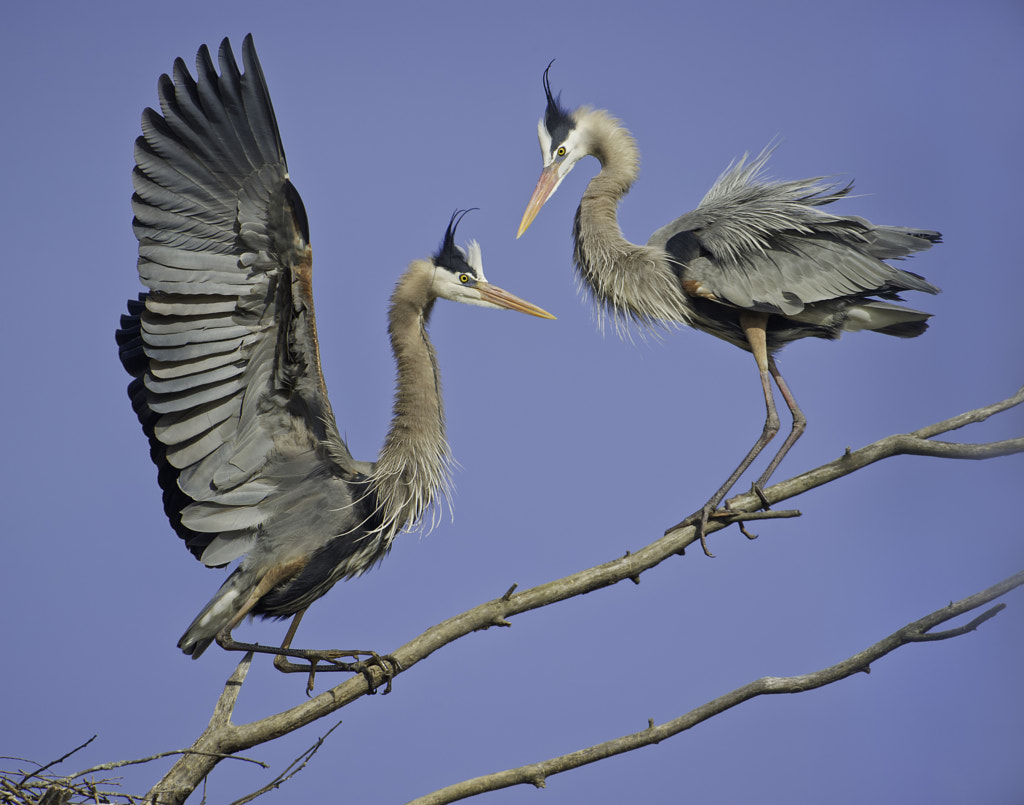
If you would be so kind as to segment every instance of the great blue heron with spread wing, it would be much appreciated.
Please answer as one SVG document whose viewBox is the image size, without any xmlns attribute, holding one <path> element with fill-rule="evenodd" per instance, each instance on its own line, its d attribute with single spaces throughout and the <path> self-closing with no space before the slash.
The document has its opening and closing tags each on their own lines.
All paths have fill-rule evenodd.
<svg viewBox="0 0 1024 805">
<path fill-rule="evenodd" d="M 436 356 L 425 329 L 437 298 L 553 318 L 549 313 L 486 282 L 478 244 L 457 248 L 454 233 L 463 213 L 453 215 L 438 253 L 411 263 L 392 293 L 388 329 L 398 369 L 392 424 L 377 462 L 355 461 L 338 431 L 321 370 L 311 284 L 311 253 L 306 213 L 289 176 L 274 112 L 251 36 L 245 37 L 241 74 L 227 38 L 219 49 L 220 76 L 205 45 L 198 51 L 196 80 L 180 58 L 158 84 L 161 113 L 146 108 L 135 150 L 133 203 L 141 280 L 149 290 L 130 304 L 117 335 L 122 363 L 133 377 L 128 392 L 151 446 L 168 518 L 191 552 L 209 567 L 242 560 L 177 643 L 183 652 L 197 659 L 210 644 L 274 654 L 279 668 L 305 671 L 321 658 L 334 664 L 322 670 L 364 670 L 336 660 L 374 652 L 308 651 L 289 648 L 302 613 L 338 581 L 363 574 L 386 555 L 399 531 L 418 522 L 439 495 L 448 496 L 450 462 Z M 295 617 L 281 649 L 234 642 L 230 633 L 246 616 Z M 311 666 L 290 664 L 283 656 L 311 660 Z"/>
<path fill-rule="evenodd" d="M 767 411 L 763 432 L 740 464 L 700 511 L 696 524 L 705 552 L 704 530 L 708 519 L 733 485 L 778 431 L 779 423 L 770 382 L 773 378 L 794 417 L 791 431 L 753 487 L 767 507 L 763 487 L 807 424 L 776 365 L 774 354 L 789 342 L 809 336 L 837 339 L 843 331 L 870 330 L 907 339 L 924 333 L 930 315 L 890 303 L 906 290 L 936 293 L 940 290 L 916 274 L 895 268 L 882 261 L 903 258 L 941 241 L 939 232 L 900 227 L 876 226 L 859 217 L 830 215 L 819 208 L 845 197 L 853 187 L 822 184 L 822 177 L 786 182 L 768 181 L 762 176 L 771 148 L 748 163 L 745 157 L 728 168 L 696 208 L 657 230 L 644 246 L 626 241 L 617 222 L 617 205 L 638 176 L 639 154 L 634 138 L 607 111 L 584 107 L 569 112 L 551 92 L 547 65 L 543 80 L 548 105 L 537 129 L 545 166 L 519 226 L 520 237 L 577 162 L 585 156 L 596 156 L 602 169 L 589 183 L 574 217 L 575 268 L 602 315 L 610 314 L 618 324 L 630 323 L 652 328 L 675 322 L 697 328 L 753 353 L 759 370 Z"/>
</svg>

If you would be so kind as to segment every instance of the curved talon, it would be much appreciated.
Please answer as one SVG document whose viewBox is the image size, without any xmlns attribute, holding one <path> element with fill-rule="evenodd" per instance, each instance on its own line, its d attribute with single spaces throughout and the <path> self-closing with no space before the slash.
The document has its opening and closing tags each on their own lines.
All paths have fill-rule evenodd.
<svg viewBox="0 0 1024 805">
<path fill-rule="evenodd" d="M 377 666 L 382 672 L 382 681 L 386 683 L 385 688 L 381 695 L 386 695 L 392 691 L 392 681 L 395 675 L 404 669 L 400 661 L 391 655 L 379 655 L 372 652 L 372 657 L 357 664 L 357 670 L 364 675 L 368 683 L 370 695 L 376 694 L 379 687 L 374 681 L 373 675 L 371 670 L 373 666 Z"/>
<path fill-rule="evenodd" d="M 736 522 L 742 534 L 749 540 L 753 540 L 757 539 L 759 535 L 749 532 L 746 528 L 743 520 Z"/>
<path fill-rule="evenodd" d="M 314 689 L 314 686 L 317 660 L 315 658 L 309 661 L 309 673 L 307 681 L 306 690 L 307 698 L 311 697 Z"/>
<path fill-rule="evenodd" d="M 701 546 L 705 555 L 710 558 L 716 558 L 710 551 L 706 541 L 705 530 L 708 519 L 715 514 L 716 509 L 709 503 L 704 506 L 701 511 L 700 516 L 696 524 L 696 532 L 699 538 Z"/>
</svg>

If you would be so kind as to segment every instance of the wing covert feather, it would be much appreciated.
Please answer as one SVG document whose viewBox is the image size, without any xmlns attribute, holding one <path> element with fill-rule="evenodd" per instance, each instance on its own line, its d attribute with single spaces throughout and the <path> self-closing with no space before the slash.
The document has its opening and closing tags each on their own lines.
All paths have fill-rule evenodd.
<svg viewBox="0 0 1024 805">
<path fill-rule="evenodd" d="M 807 305 L 834 299 L 875 295 L 890 296 L 907 289 L 937 294 L 938 289 L 917 275 L 889 265 L 882 260 L 900 259 L 940 241 L 939 232 L 898 227 L 876 226 L 862 218 L 832 215 L 819 209 L 848 195 L 853 183 L 841 187 L 822 183 L 822 177 L 783 182 L 767 181 L 761 177 L 772 147 L 747 164 L 745 158 L 726 170 L 698 206 L 655 232 L 647 244 L 668 252 L 685 287 L 698 288 L 698 295 L 737 307 L 785 315 L 796 315 Z"/>
</svg>

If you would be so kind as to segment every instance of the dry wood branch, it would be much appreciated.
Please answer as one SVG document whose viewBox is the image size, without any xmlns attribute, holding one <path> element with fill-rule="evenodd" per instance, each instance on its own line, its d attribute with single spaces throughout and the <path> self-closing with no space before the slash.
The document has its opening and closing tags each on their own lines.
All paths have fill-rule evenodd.
<svg viewBox="0 0 1024 805">
<path fill-rule="evenodd" d="M 764 694 L 798 693 L 828 685 L 860 672 L 869 672 L 871 664 L 902 646 L 927 640 L 949 639 L 973 630 L 1003 609 L 1005 605 L 994 607 L 963 627 L 929 635 L 931 628 L 988 603 L 1024 583 L 1023 571 L 981 592 L 949 605 L 907 625 L 866 649 L 841 662 L 815 672 L 791 677 L 763 677 L 703 705 L 671 721 L 658 725 L 649 722 L 647 729 L 545 761 L 467 780 L 411 801 L 408 805 L 443 805 L 489 791 L 525 784 L 543 788 L 547 777 L 642 747 L 659 743 L 735 706 Z"/>
<path fill-rule="evenodd" d="M 641 549 L 614 560 L 520 592 L 514 586 L 499 597 L 457 615 L 429 629 L 389 654 L 401 663 L 401 674 L 444 646 L 475 631 L 507 624 L 510 617 L 630 579 L 636 581 L 641 573 L 682 552 L 697 539 L 694 526 L 687 521 Z M 245 725 L 232 725 L 230 716 L 248 665 L 248 656 L 227 684 L 210 724 L 186 754 L 147 795 L 146 801 L 166 805 L 183 802 L 223 757 L 287 734 L 337 710 L 368 693 L 384 681 L 380 668 L 371 668 L 367 676 L 356 675 L 325 692 L 286 711 Z M 982 407 L 906 434 L 892 435 L 765 490 L 768 500 L 775 504 L 850 474 L 883 459 L 910 453 L 947 458 L 986 458 L 1024 452 L 1024 438 L 978 445 L 932 442 L 930 437 L 982 421 L 1024 402 L 1024 386 L 1014 396 L 993 405 Z M 761 499 L 750 493 L 729 500 L 729 508 L 736 512 L 753 512 L 761 509 Z M 706 536 L 729 526 L 733 520 L 726 518 L 725 522 L 713 520 L 706 525 Z"/>
</svg>

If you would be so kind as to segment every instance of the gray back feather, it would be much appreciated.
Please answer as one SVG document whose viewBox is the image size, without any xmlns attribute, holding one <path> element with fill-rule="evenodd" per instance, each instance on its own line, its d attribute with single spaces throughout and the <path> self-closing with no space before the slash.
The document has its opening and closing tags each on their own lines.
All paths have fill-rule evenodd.
<svg viewBox="0 0 1024 805">
<path fill-rule="evenodd" d="M 862 218 L 832 215 L 819 209 L 848 195 L 853 187 L 822 183 L 822 177 L 783 182 L 764 180 L 764 168 L 774 148 L 770 147 L 748 164 L 745 156 L 723 174 L 695 209 L 654 232 L 647 245 L 664 250 L 679 263 L 680 280 L 696 282 L 706 295 L 740 308 L 792 316 L 802 311 L 805 306 L 829 300 L 875 294 L 890 296 L 907 289 L 936 293 L 938 289 L 915 274 L 889 266 L 881 260 L 899 258 L 927 248 L 939 240 L 939 233 L 895 227 L 877 227 Z M 680 243 L 686 241 L 688 254 L 679 255 Z"/>
</svg>

